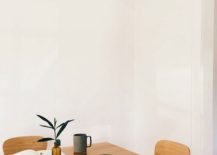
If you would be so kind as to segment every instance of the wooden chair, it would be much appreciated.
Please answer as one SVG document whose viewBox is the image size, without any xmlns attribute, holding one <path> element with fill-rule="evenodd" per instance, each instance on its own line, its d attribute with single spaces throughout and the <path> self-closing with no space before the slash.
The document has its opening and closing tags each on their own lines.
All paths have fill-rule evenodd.
<svg viewBox="0 0 217 155">
<path fill-rule="evenodd" d="M 40 150 L 44 150 L 47 149 L 47 142 L 38 142 L 36 141 L 40 139 L 44 137 L 39 136 L 25 136 L 23 137 L 17 137 L 9 139 L 4 142 L 3 147 L 4 155 L 9 155 L 14 154 L 21 151 L 28 149 L 31 149 L 36 151 Z"/>
<path fill-rule="evenodd" d="M 167 140 L 161 140 L 159 141 L 158 141 L 155 147 L 155 155 L 190 155 L 190 151 L 189 147 L 183 144 Z"/>
</svg>

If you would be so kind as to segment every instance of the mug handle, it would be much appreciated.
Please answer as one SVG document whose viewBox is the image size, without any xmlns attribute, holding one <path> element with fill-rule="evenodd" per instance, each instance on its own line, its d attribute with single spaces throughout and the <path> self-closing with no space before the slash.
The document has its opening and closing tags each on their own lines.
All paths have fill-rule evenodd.
<svg viewBox="0 0 217 155">
<path fill-rule="evenodd" d="M 89 137 L 90 140 L 90 144 L 86 147 L 91 147 L 92 145 L 92 140 L 91 136 L 87 136 L 87 140 Z"/>
</svg>

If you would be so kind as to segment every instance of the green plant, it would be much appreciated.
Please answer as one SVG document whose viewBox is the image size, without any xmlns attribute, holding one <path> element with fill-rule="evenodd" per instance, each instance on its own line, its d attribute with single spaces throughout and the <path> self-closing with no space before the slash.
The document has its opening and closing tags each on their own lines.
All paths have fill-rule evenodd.
<svg viewBox="0 0 217 155">
<path fill-rule="evenodd" d="M 70 122 L 74 121 L 74 119 L 68 120 L 67 121 L 62 123 L 59 125 L 57 125 L 57 121 L 55 117 L 54 120 L 54 122 L 52 123 L 46 118 L 40 115 L 37 115 L 37 116 L 48 124 L 49 125 L 39 125 L 46 128 L 52 129 L 54 133 L 54 138 L 47 137 L 45 138 L 39 139 L 38 142 L 44 142 L 54 140 L 54 144 L 57 146 L 60 146 L 61 144 L 60 138 L 59 140 L 58 138 L 63 131 Z"/>
</svg>

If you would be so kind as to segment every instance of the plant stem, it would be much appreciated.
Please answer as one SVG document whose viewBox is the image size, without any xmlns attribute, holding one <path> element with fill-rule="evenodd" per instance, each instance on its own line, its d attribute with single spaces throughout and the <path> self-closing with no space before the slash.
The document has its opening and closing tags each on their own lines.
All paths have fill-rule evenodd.
<svg viewBox="0 0 217 155">
<path fill-rule="evenodd" d="M 54 131 L 55 143 L 57 138 L 56 135 L 56 128 L 54 128 Z"/>
</svg>

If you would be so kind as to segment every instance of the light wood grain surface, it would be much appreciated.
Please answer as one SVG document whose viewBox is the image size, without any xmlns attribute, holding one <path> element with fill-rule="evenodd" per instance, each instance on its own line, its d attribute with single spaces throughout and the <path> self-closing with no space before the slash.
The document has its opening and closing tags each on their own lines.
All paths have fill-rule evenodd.
<svg viewBox="0 0 217 155">
<path fill-rule="evenodd" d="M 123 148 L 113 144 L 105 142 L 101 143 L 96 143 L 91 146 L 92 147 L 87 148 L 87 155 L 139 155 L 135 153 Z M 73 147 L 63 147 L 62 150 L 66 155 L 74 155 Z"/>
<path fill-rule="evenodd" d="M 186 145 L 179 143 L 171 141 L 166 140 L 162 140 L 158 142 L 155 147 L 155 155 L 190 155 L 190 149 Z"/>
<path fill-rule="evenodd" d="M 17 137 L 9 139 L 4 142 L 3 147 L 4 155 L 10 155 L 27 149 L 31 149 L 36 151 L 39 150 L 45 150 L 47 148 L 47 144 L 46 142 L 42 142 L 40 143 L 36 141 L 42 138 L 41 136 L 25 136 L 23 137 Z"/>
</svg>

